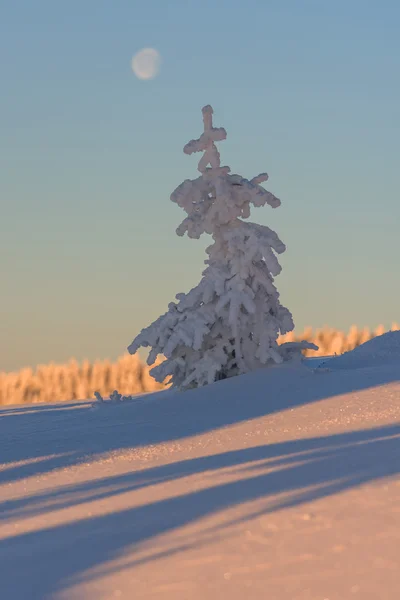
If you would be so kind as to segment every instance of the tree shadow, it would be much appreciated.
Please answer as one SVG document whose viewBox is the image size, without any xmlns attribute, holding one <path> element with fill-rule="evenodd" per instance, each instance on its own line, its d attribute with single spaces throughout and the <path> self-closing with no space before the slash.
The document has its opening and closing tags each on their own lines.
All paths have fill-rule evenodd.
<svg viewBox="0 0 400 600">
<path fill-rule="evenodd" d="M 29 476 L 40 475 L 57 468 L 64 468 L 107 453 L 186 438 L 224 427 L 251 420 L 332 397 L 376 387 L 399 380 L 399 373 L 392 366 L 344 371 L 315 373 L 305 366 L 293 367 L 285 365 L 218 382 L 206 387 L 181 393 L 173 393 L 169 390 L 135 398 L 129 401 L 99 405 L 88 402 L 53 405 L 29 405 L 25 407 L 1 409 L 0 414 L 0 456 L 4 466 L 0 474 L 0 483 L 5 483 Z"/>
<path fill-rule="evenodd" d="M 218 530 L 205 529 L 194 539 L 186 536 L 180 529 L 208 516 L 222 514 L 230 508 L 241 506 L 241 516 L 235 521 L 242 521 L 335 494 L 360 485 L 400 475 L 400 423 L 389 426 L 316 438 L 296 440 L 221 453 L 216 455 L 186 460 L 141 471 L 79 484 L 60 487 L 51 492 L 29 496 L 3 503 L 0 507 L 3 518 L 19 520 L 28 517 L 47 519 L 56 510 L 82 505 L 91 501 L 115 498 L 122 493 L 159 485 L 163 495 L 155 501 L 106 514 L 14 535 L 0 542 L 0 561 L 2 588 L 5 597 L 20 598 L 46 598 L 81 581 L 89 581 L 93 576 L 114 571 L 113 559 L 130 554 L 123 568 L 130 568 L 188 548 L 194 543 L 201 544 L 216 535 L 229 535 L 231 523 L 223 523 Z M 206 485 L 199 489 L 190 485 L 190 479 L 185 480 L 183 493 L 167 497 L 162 485 L 198 474 L 207 475 Z M 178 541 L 157 543 L 158 536 L 172 532 L 178 533 Z M 262 507 L 251 513 L 250 501 L 262 500 Z M 144 555 L 141 551 L 149 541 L 151 550 Z M 22 564 L 24 565 L 24 578 L 17 576 Z"/>
</svg>

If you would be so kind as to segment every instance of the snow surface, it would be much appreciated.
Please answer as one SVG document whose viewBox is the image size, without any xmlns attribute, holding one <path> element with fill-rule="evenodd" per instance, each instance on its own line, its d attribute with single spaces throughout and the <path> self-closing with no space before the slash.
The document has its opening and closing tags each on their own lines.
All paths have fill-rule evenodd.
<svg viewBox="0 0 400 600">
<path fill-rule="evenodd" d="M 0 596 L 3 600 L 148 598 L 173 600 L 234 599 L 303 600 L 394 599 L 400 598 L 400 331 L 379 337 L 343 357 L 332 358 L 324 364 L 280 365 L 182 393 L 166 391 L 128 400 L 10 407 L 0 408 Z"/>
<path fill-rule="evenodd" d="M 376 337 L 349 352 L 332 358 L 325 362 L 324 366 L 331 369 L 354 369 L 370 367 L 375 367 L 392 363 L 400 365 L 400 337 L 398 331 L 390 331 L 381 336 Z"/>
</svg>

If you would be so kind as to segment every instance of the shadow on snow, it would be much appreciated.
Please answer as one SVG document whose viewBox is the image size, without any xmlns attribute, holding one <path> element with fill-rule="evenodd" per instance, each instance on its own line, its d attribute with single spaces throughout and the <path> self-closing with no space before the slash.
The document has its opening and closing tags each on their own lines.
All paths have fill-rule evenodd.
<svg viewBox="0 0 400 600">
<path fill-rule="evenodd" d="M 257 515 L 270 513 L 289 506 L 295 506 L 376 480 L 397 475 L 400 470 L 400 424 L 315 438 L 296 440 L 226 452 L 215 455 L 186 460 L 141 471 L 63 487 L 53 491 L 4 502 L 0 507 L 1 517 L 19 519 L 30 516 L 48 515 L 53 511 L 100 499 L 111 499 L 122 493 L 198 474 L 217 474 L 222 469 L 234 469 L 235 480 L 214 483 L 209 476 L 207 487 L 107 514 L 20 534 L 0 542 L 0 557 L 2 589 L 6 596 L 17 599 L 26 597 L 28 581 L 31 598 L 51 597 L 58 590 L 65 589 L 80 580 L 89 580 L 91 568 L 101 575 L 116 568 L 107 563 L 129 551 L 140 550 L 142 544 L 154 540 L 158 535 L 176 530 L 197 520 L 254 500 L 262 500 L 262 509 L 258 508 Z M 131 557 L 130 567 L 191 547 L 192 540 L 183 538 L 180 544 L 146 556 Z M 208 530 L 196 539 L 196 545 L 204 543 L 207 536 L 215 536 L 215 530 Z M 24 578 L 15 575 L 22 563 L 24 567 Z M 220 527 L 219 536 L 227 532 L 226 524 Z M 255 516 L 247 512 L 239 521 Z"/>
</svg>

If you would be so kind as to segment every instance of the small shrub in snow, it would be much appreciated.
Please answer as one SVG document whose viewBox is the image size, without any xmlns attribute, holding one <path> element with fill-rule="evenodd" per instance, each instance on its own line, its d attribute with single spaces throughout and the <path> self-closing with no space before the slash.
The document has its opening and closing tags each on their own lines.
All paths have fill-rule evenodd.
<svg viewBox="0 0 400 600">
<path fill-rule="evenodd" d="M 96 399 L 99 403 L 103 403 L 104 401 L 104 399 L 101 394 L 97 391 L 96 392 L 95 390 L 94 395 Z"/>
<path fill-rule="evenodd" d="M 169 304 L 168 311 L 138 335 L 127 349 L 133 354 L 141 347 L 151 347 L 147 363 L 152 365 L 160 354 L 166 358 L 149 372 L 159 383 L 169 377 L 174 388 L 183 389 L 209 384 L 217 380 L 249 372 L 262 367 L 301 357 L 301 349 L 317 347 L 307 342 L 294 342 L 278 345 L 277 341 L 279 334 L 283 335 L 293 330 L 294 326 L 291 313 L 279 302 L 279 294 L 274 284 L 274 277 L 282 271 L 276 255 L 285 252 L 285 246 L 276 233 L 268 227 L 243 221 L 249 217 L 251 205 L 259 207 L 267 204 L 273 208 L 280 206 L 280 200 L 261 186 L 269 177 L 263 173 L 249 180 L 239 175 L 230 173 L 230 167 L 220 165 L 220 156 L 215 143 L 226 139 L 226 129 L 213 127 L 211 106 L 204 106 L 203 111 L 204 131 L 199 139 L 190 141 L 183 149 L 186 154 L 203 152 L 198 167 L 201 176 L 194 180 L 186 180 L 171 194 L 171 200 L 179 205 L 188 214 L 177 230 L 177 235 L 198 238 L 205 233 L 212 236 L 213 242 L 207 249 L 208 259 L 204 262 L 207 266 L 198 285 L 188 292 L 176 294 L 176 301 Z"/>
</svg>

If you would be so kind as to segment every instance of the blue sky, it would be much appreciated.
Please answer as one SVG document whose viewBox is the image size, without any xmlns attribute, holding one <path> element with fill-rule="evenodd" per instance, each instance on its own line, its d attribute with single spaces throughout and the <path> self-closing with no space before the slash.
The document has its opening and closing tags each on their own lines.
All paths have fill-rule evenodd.
<svg viewBox="0 0 400 600">
<path fill-rule="evenodd" d="M 123 353 L 138 331 L 163 312 L 176 292 L 185 291 L 198 282 L 209 241 L 178 238 L 174 231 L 185 215 L 168 197 L 181 180 L 196 177 L 196 158 L 183 155 L 183 144 L 202 133 L 201 106 L 213 104 L 216 125 L 226 127 L 229 139 L 220 144 L 222 162 L 247 178 L 266 170 L 271 176 L 266 186 L 283 200 L 278 211 L 266 208 L 253 211 L 252 220 L 274 227 L 287 246 L 282 274 L 275 280 L 284 304 L 293 312 L 297 328 L 328 325 L 342 328 L 400 321 L 398 162 L 399 158 L 400 104 L 400 3 L 387 0 L 291 0 L 170 0 L 106 0 L 36 0 L 6 0 L 0 4 L 0 166 L 0 224 L 1 318 L 0 371 L 71 358 L 114 358 Z M 140 81 L 131 72 L 131 58 L 139 49 L 151 46 L 163 56 L 160 74 L 152 81 Z"/>
</svg>

